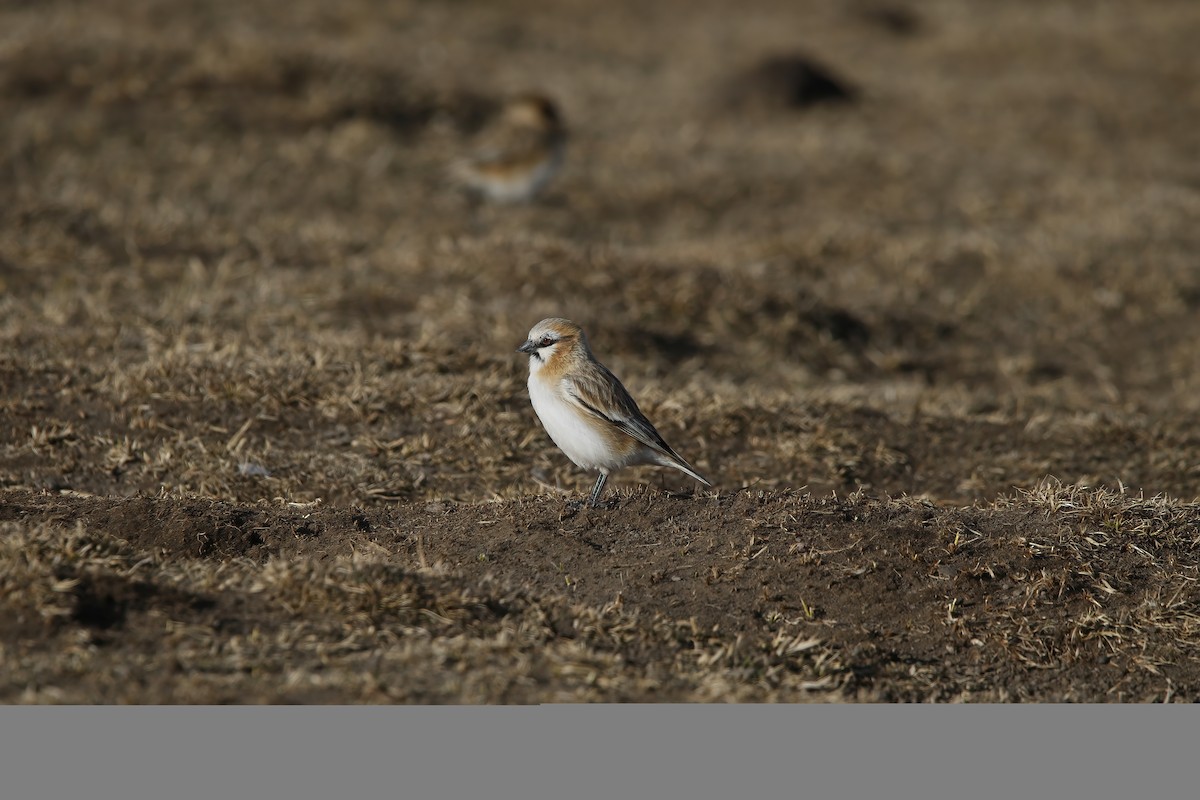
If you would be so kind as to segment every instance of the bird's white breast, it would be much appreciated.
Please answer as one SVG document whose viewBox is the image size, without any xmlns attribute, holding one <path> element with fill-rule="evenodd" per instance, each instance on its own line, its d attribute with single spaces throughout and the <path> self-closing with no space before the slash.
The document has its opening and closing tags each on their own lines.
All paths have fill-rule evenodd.
<svg viewBox="0 0 1200 800">
<path fill-rule="evenodd" d="M 628 455 L 617 451 L 610 440 L 599 426 L 604 423 L 594 422 L 572 403 L 563 397 L 561 386 L 541 378 L 534 370 L 529 377 L 528 386 L 533 407 L 548 434 L 558 447 L 577 465 L 586 469 L 608 471 L 618 469 L 628 464 Z"/>
</svg>

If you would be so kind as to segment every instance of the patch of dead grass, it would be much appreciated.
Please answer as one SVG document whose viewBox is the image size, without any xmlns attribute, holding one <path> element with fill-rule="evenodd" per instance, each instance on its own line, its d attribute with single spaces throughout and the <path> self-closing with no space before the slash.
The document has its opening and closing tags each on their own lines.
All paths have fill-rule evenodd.
<svg viewBox="0 0 1200 800">
<path fill-rule="evenodd" d="M 567 3 L 532 14 L 524 2 L 446 10 L 431 4 L 173 2 L 0 8 L 0 488 L 56 506 L 51 525 L 19 518 L 28 500 L 5 506 L 4 592 L 14 624 L 1 641 L 14 666 L 4 696 L 34 701 L 142 700 L 925 699 L 1139 699 L 1194 692 L 1194 512 L 1183 499 L 1196 497 L 1200 396 L 1194 110 L 1188 104 L 1196 10 L 1176 1 L 1096 8 L 935 3 L 905 37 L 832 5 L 764 2 L 734 17 L 722 6 Z M 557 503 L 587 486 L 536 425 L 513 347 L 539 317 L 573 316 L 667 438 L 721 488 L 685 510 L 645 485 L 681 489 L 677 477 L 645 468 L 620 477 L 613 496 L 645 513 L 640 528 L 609 522 L 582 532 Z M 475 204 L 445 180 L 446 168 L 501 97 L 532 87 L 555 95 L 573 132 L 568 167 L 539 203 L 510 209 Z M 732 66 L 805 51 L 862 89 L 853 104 L 746 118 L 715 107 Z M 355 514 L 429 550 L 371 562 L 339 548 L 366 535 Z M 644 586 L 628 588 L 626 555 L 598 556 L 591 546 L 645 550 Z M 481 556 L 518 559 L 487 583 Z M 908 601 L 864 610 L 855 590 Z"/>
</svg>

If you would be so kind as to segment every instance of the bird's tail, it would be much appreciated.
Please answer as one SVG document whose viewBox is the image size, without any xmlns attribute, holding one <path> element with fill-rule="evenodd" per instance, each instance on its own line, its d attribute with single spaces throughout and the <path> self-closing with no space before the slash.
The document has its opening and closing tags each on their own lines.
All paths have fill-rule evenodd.
<svg viewBox="0 0 1200 800">
<path fill-rule="evenodd" d="M 674 468 L 688 475 L 706 486 L 712 487 L 711 483 L 697 472 L 684 460 L 676 454 L 672 452 L 670 453 L 659 453 L 659 460 L 660 465 Z"/>
</svg>

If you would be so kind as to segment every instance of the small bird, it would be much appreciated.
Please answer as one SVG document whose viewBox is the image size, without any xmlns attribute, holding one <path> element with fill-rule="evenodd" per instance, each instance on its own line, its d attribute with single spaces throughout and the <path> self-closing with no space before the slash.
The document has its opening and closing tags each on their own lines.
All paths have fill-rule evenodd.
<svg viewBox="0 0 1200 800">
<path fill-rule="evenodd" d="M 526 202 L 538 194 L 560 169 L 564 160 L 567 135 L 561 116 L 554 102 L 541 94 L 527 94 L 516 97 L 507 103 L 496 121 L 484 131 L 473 157 L 455 165 L 454 171 L 460 181 L 493 201 L 505 203 Z"/>
<path fill-rule="evenodd" d="M 706 486 L 712 486 L 671 448 L 644 415 L 623 385 L 609 370 L 595 359 L 583 330 L 571 320 L 549 317 L 536 324 L 518 351 L 530 355 L 528 387 L 534 410 L 553 441 L 578 466 L 601 473 L 588 499 L 588 505 L 595 506 L 610 474 L 625 467 L 642 464 L 653 464 L 678 469 Z"/>
</svg>

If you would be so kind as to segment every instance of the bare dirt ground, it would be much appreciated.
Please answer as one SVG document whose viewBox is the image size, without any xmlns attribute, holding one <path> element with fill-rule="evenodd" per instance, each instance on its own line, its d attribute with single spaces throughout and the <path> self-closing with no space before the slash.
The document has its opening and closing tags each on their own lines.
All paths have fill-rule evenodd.
<svg viewBox="0 0 1200 800">
<path fill-rule="evenodd" d="M 14 702 L 1119 701 L 1200 700 L 1200 90 L 1195 55 L 1200 6 L 1194 2 L 745 2 L 560 2 L 44 2 L 0 4 L 0 702 Z M 592 481 L 555 449 L 531 412 L 518 345 L 533 323 L 549 314 L 575 318 L 669 441 L 717 486 L 701 492 L 682 475 L 645 468 L 618 475 L 604 508 L 575 510 Z M 447 168 L 505 96 L 531 88 L 556 97 L 572 132 L 567 170 L 535 204 L 484 206 L 447 182 Z M 808 57 L 850 90 L 849 100 L 796 105 L 787 74 L 755 67 L 775 55 Z"/>
</svg>

